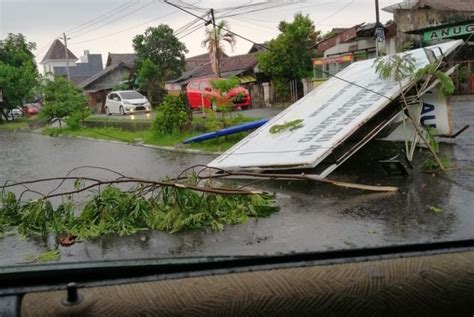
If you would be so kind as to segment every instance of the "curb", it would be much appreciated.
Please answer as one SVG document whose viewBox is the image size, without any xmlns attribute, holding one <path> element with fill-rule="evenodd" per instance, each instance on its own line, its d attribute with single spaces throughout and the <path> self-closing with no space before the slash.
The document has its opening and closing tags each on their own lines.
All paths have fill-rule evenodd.
<svg viewBox="0 0 474 317">
<path fill-rule="evenodd" d="M 88 137 L 63 135 L 59 135 L 54 137 L 73 138 L 91 141 L 103 142 L 126 145 L 137 146 L 156 149 L 172 152 L 179 153 L 195 154 L 208 155 L 220 155 L 224 152 L 214 152 L 195 149 L 181 149 L 169 146 L 163 146 L 147 144 L 141 143 L 127 142 L 112 140 L 97 139 Z M 39 134 L 50 137 L 52 136 L 45 135 L 41 133 L 33 132 Z"/>
</svg>

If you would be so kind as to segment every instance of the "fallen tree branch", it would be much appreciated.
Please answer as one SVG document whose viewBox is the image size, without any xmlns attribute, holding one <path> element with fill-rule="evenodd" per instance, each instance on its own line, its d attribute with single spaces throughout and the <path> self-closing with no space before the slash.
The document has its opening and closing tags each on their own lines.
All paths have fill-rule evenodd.
<svg viewBox="0 0 474 317">
<path fill-rule="evenodd" d="M 230 171 L 226 171 L 222 174 L 215 173 L 208 176 L 199 176 L 203 179 L 216 178 L 236 177 L 243 176 L 248 177 L 265 179 L 272 180 L 297 180 L 314 181 L 329 184 L 340 187 L 366 190 L 380 192 L 395 192 L 399 190 L 399 187 L 390 186 L 386 186 L 370 185 L 341 181 L 332 180 L 327 178 L 323 178 L 315 175 L 299 174 L 264 173 L 248 172 L 241 171 L 237 172 Z M 248 185 L 243 185 L 242 188 Z"/>
</svg>

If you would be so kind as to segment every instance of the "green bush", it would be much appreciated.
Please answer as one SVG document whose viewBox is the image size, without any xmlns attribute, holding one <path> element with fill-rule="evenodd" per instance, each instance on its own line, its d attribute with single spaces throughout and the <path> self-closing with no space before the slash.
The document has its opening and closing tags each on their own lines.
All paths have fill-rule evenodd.
<svg viewBox="0 0 474 317">
<path fill-rule="evenodd" d="M 80 123 L 92 113 L 91 109 L 87 107 L 83 107 L 82 111 L 75 111 L 63 120 L 67 123 L 67 127 L 73 130 L 77 130 L 81 127 Z"/>
<path fill-rule="evenodd" d="M 50 81 L 44 86 L 45 103 L 40 112 L 40 116 L 48 120 L 52 120 L 58 118 L 73 117 L 75 113 L 81 114 L 80 119 L 85 118 L 87 106 L 86 99 L 81 90 L 75 87 L 72 83 L 60 76 L 56 76 L 54 81 Z M 74 126 L 74 119 L 71 121 Z"/>
<path fill-rule="evenodd" d="M 209 132 L 219 130 L 227 127 L 236 125 L 251 121 L 258 120 L 256 119 L 244 117 L 241 113 L 230 117 L 226 116 L 223 117 L 218 115 L 216 112 L 210 109 L 205 109 L 206 114 L 206 118 L 204 124 L 205 130 Z"/>
<path fill-rule="evenodd" d="M 188 127 L 192 119 L 192 113 L 189 117 L 189 111 L 184 98 L 182 95 L 176 96 L 167 95 L 159 106 L 157 112 L 156 117 L 152 125 L 153 131 L 160 133 L 167 134 L 171 134 L 175 132 L 179 131 Z"/>
</svg>

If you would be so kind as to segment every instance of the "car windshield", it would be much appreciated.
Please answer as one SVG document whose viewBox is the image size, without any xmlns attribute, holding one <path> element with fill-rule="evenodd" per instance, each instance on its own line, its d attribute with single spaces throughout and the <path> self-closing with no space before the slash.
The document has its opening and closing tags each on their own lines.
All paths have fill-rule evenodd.
<svg viewBox="0 0 474 317">
<path fill-rule="evenodd" d="M 377 247 L 474 238 L 474 121 L 474 61 L 471 22 L 462 11 L 448 11 L 411 1 L 412 10 L 398 10 L 399 0 L 381 0 L 380 21 L 376 24 L 373 1 L 241 1 L 136 1 L 30 1 L 1 1 L 0 9 L 0 267 L 32 267 L 45 262 L 54 264 L 95 263 L 125 259 L 172 259 L 192 257 L 270 255 Z M 119 96 L 124 100 L 147 98 L 146 102 L 117 102 Z M 440 17 L 432 21 L 423 17 L 432 13 Z M 208 78 L 217 78 L 210 92 Z"/>
<path fill-rule="evenodd" d="M 121 95 L 122 99 L 142 99 L 145 97 L 139 93 L 135 91 L 123 91 L 125 92 L 120 92 L 120 97 Z"/>
</svg>

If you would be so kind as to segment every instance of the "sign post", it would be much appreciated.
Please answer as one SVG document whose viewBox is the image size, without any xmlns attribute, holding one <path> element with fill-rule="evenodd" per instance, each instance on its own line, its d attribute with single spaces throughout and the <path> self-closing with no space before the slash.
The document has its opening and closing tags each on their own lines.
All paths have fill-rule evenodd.
<svg viewBox="0 0 474 317">
<path fill-rule="evenodd" d="M 474 33 L 474 23 L 469 23 L 465 24 L 462 24 L 436 29 L 431 30 L 423 32 L 423 41 L 428 42 L 428 41 L 437 40 L 454 37 L 460 36 L 467 35 Z"/>
</svg>

